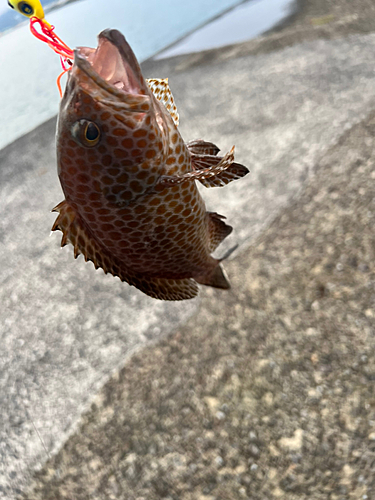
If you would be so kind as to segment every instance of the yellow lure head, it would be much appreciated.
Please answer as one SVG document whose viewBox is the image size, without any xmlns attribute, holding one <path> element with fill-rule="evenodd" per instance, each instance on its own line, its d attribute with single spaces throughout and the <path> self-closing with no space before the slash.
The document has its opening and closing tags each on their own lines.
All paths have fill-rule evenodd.
<svg viewBox="0 0 375 500">
<path fill-rule="evenodd" d="M 8 0 L 9 6 L 17 11 L 21 14 L 29 18 L 36 17 L 42 20 L 44 19 L 44 13 L 43 8 L 39 0 L 29 0 L 25 1 L 19 0 Z"/>
<path fill-rule="evenodd" d="M 61 63 L 64 70 L 58 78 L 57 83 L 60 94 L 62 97 L 62 92 L 60 82 L 62 75 L 72 67 L 74 54 L 72 50 L 58 37 L 54 31 L 55 28 L 46 21 L 44 17 L 44 11 L 41 2 L 38 0 L 8 0 L 8 5 L 13 9 L 30 19 L 30 30 L 33 35 L 40 40 L 48 44 L 56 53 L 60 55 Z"/>
</svg>

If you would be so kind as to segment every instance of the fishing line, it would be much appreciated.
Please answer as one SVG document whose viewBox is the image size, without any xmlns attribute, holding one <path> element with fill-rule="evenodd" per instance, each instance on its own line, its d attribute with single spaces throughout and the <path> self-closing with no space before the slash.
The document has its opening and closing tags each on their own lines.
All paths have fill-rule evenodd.
<svg viewBox="0 0 375 500">
<path fill-rule="evenodd" d="M 46 43 L 55 53 L 59 55 L 63 71 L 58 77 L 56 81 L 61 98 L 62 96 L 61 79 L 64 74 L 72 68 L 74 55 L 73 50 L 58 37 L 54 31 L 54 26 L 49 25 L 45 20 L 37 17 L 30 17 L 30 30 L 33 35 L 40 40 Z M 42 33 L 38 32 L 35 26 L 38 25 Z"/>
<path fill-rule="evenodd" d="M 56 82 L 61 97 L 62 97 L 61 80 L 62 76 L 68 71 L 70 70 L 73 64 L 74 54 L 73 50 L 59 37 L 55 33 L 55 27 L 53 26 L 45 20 L 43 8 L 39 0 L 29 0 L 29 2 L 19 2 L 16 0 L 8 0 L 9 6 L 30 19 L 30 30 L 33 36 L 47 44 L 55 53 L 59 55 L 63 71 L 58 77 Z"/>
</svg>

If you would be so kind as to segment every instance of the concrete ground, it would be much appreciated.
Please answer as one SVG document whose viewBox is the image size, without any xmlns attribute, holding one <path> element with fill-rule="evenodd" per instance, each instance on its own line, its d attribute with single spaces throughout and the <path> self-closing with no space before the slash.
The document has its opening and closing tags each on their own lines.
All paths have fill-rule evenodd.
<svg viewBox="0 0 375 500">
<path fill-rule="evenodd" d="M 212 139 L 224 150 L 236 143 L 238 160 L 251 167 L 251 174 L 227 188 L 203 191 L 209 208 L 227 216 L 235 231 L 227 245 L 240 242 L 239 250 L 225 266 L 234 288 L 226 293 L 202 287 L 200 299 L 179 304 L 160 303 L 72 258 L 71 248 L 59 252 L 57 236 L 45 237 L 54 217 L 46 211 L 62 199 L 54 169 L 53 128 L 51 121 L 0 152 L 1 174 L 1 283 L 2 319 L 0 447 L 1 459 L 0 495 L 4 498 L 45 499 L 270 499 L 370 499 L 375 497 L 375 346 L 375 162 L 372 157 L 375 144 L 375 10 L 371 1 L 310 1 L 301 3 L 299 12 L 285 25 L 258 40 L 225 49 L 144 64 L 146 76 L 168 76 L 179 109 L 183 137 Z"/>
</svg>

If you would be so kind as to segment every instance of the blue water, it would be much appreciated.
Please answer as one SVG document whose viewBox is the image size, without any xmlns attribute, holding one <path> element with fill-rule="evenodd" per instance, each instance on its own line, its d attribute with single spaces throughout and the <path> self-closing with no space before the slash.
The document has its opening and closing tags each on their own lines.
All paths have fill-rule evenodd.
<svg viewBox="0 0 375 500">
<path fill-rule="evenodd" d="M 125 35 L 140 61 L 149 58 L 222 13 L 243 2 L 236 0 L 154 0 L 78 0 L 46 13 L 46 19 L 56 27 L 56 32 L 70 47 L 81 46 L 95 47 L 97 43 L 96 35 L 105 28 L 117 28 Z M 0 148 L 20 137 L 40 124 L 57 114 L 60 100 L 56 85 L 56 79 L 61 71 L 59 58 L 49 47 L 30 35 L 28 19 L 18 14 L 19 18 L 26 21 L 0 36 L 0 130 Z M 0 5 L 0 19 L 5 27 L 4 15 L 7 8 L 13 16 L 17 14 L 5 2 Z M 265 5 L 276 0 L 262 0 Z M 229 31 L 236 32 L 236 28 L 229 26 Z M 270 10 L 266 17 L 273 17 Z M 292 0 L 278 0 L 288 3 Z M 253 36 L 249 30 L 248 39 Z M 158 77 L 167 75 L 154 75 Z"/>
<path fill-rule="evenodd" d="M 227 13 L 219 17 L 203 27 L 196 30 L 182 40 L 176 43 L 171 47 L 159 53 L 155 59 L 159 59 L 174 56 L 186 53 L 198 52 L 204 50 L 242 42 L 258 36 L 271 28 L 281 20 L 291 14 L 295 8 L 295 4 L 294 0 L 253 0 L 244 2 L 233 8 Z"/>
</svg>

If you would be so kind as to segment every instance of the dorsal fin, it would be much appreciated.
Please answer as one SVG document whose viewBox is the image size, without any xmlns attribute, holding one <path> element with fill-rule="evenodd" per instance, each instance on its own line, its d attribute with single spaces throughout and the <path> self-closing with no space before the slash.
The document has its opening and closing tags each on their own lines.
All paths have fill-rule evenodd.
<svg viewBox="0 0 375 500">
<path fill-rule="evenodd" d="M 164 104 L 164 105 L 169 112 L 176 126 L 180 125 L 179 124 L 179 117 L 172 93 L 168 84 L 168 78 L 164 79 L 158 79 L 155 78 L 151 79 L 147 79 L 146 81 L 149 87 L 157 99 Z"/>
<path fill-rule="evenodd" d="M 108 253 L 101 246 L 96 239 L 91 236 L 81 221 L 79 216 L 65 199 L 52 210 L 59 213 L 51 231 L 60 230 L 63 232 L 61 246 L 65 246 L 69 242 L 73 245 L 75 259 L 81 252 L 86 260 L 92 261 L 96 269 L 102 268 L 106 274 L 109 273 L 134 286 L 146 294 L 154 298 L 164 300 L 183 300 L 192 298 L 197 295 L 199 290 L 195 281 L 189 278 L 181 279 L 169 279 L 148 277 L 130 270 L 124 264 Z"/>
<path fill-rule="evenodd" d="M 156 299 L 174 301 L 184 300 L 193 298 L 198 295 L 199 289 L 196 282 L 192 279 L 188 278 L 182 279 L 171 279 L 144 277 L 140 275 L 135 282 L 131 283 L 144 293 Z"/>
</svg>

